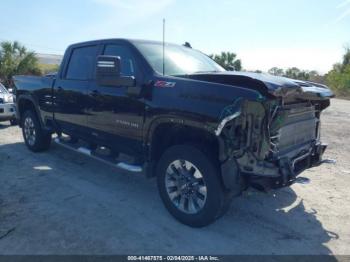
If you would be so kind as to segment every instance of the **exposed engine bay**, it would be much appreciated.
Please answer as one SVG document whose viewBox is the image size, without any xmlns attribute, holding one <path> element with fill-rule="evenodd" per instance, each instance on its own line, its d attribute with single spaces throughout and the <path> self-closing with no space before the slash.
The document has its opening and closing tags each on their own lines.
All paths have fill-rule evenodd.
<svg viewBox="0 0 350 262">
<path fill-rule="evenodd" d="M 278 100 L 270 100 L 264 103 L 256 101 L 239 101 L 239 106 L 235 105 L 235 110 L 240 107 L 239 114 L 222 128 L 220 135 L 225 146 L 226 151 L 224 155 L 229 158 L 235 159 L 240 172 L 244 174 L 249 175 L 252 180 L 257 180 L 260 185 L 267 188 L 280 187 L 290 185 L 295 180 L 296 176 L 304 170 L 320 163 L 322 154 L 327 146 L 321 144 L 320 139 L 320 112 L 329 105 L 329 101 L 287 101 L 282 98 Z"/>
</svg>

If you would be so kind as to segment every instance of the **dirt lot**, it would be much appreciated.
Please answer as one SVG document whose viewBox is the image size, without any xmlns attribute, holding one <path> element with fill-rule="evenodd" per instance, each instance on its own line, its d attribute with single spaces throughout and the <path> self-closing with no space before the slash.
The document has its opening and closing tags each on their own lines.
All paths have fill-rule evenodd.
<svg viewBox="0 0 350 262">
<path fill-rule="evenodd" d="M 133 253 L 146 254 L 287 254 L 350 254 L 350 101 L 334 99 L 332 107 L 323 114 L 323 141 L 330 143 L 326 156 L 337 160 L 337 165 L 325 165 L 308 171 L 303 174 L 311 179 L 311 183 L 307 185 L 296 184 L 289 188 L 265 194 L 253 191 L 248 192 L 234 201 L 228 214 L 214 224 L 202 229 L 192 229 L 176 222 L 163 207 L 158 195 L 154 179 L 148 180 L 142 176 L 126 174 L 54 144 L 49 152 L 38 154 L 29 153 L 23 143 L 19 127 L 11 127 L 5 123 L 0 124 L 0 254 L 129 254 Z"/>
</svg>

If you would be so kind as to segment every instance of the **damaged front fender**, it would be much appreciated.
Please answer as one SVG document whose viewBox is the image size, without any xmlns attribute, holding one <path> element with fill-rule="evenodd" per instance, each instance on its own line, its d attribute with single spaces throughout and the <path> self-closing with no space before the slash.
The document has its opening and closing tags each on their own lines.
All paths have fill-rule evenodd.
<svg viewBox="0 0 350 262">
<path fill-rule="evenodd" d="M 224 109 L 220 117 L 220 121 L 221 120 L 218 126 L 215 131 L 216 136 L 220 136 L 221 133 L 226 124 L 241 115 L 241 111 L 242 103 L 243 99 L 241 98 L 237 98 L 232 105 L 230 105 Z"/>
</svg>

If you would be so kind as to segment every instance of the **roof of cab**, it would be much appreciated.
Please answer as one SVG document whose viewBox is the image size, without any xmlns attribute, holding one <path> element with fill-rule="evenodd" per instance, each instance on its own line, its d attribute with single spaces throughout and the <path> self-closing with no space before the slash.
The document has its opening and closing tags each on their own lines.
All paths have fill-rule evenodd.
<svg viewBox="0 0 350 262">
<path fill-rule="evenodd" d="M 121 42 L 132 43 L 130 44 L 139 43 L 143 43 L 158 44 L 162 44 L 162 42 L 160 41 L 146 40 L 138 39 L 134 39 L 116 38 L 112 38 L 108 39 L 103 39 L 87 41 L 72 44 L 67 48 L 73 48 L 81 46 L 85 46 L 101 44 L 114 42 L 116 41 Z M 169 43 L 165 43 L 168 45 L 175 45 L 177 44 Z"/>
</svg>

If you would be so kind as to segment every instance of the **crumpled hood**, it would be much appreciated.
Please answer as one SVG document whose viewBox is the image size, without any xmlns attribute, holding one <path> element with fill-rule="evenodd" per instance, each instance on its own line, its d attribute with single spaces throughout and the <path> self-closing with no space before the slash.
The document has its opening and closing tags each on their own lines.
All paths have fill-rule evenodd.
<svg viewBox="0 0 350 262">
<path fill-rule="evenodd" d="M 231 85 L 252 89 L 256 90 L 263 94 L 269 94 L 277 97 L 296 96 L 300 96 L 305 99 L 315 99 L 317 100 L 328 99 L 334 96 L 331 90 L 326 86 L 310 82 L 291 79 L 283 77 L 279 77 L 263 73 L 237 72 L 226 71 L 224 72 L 202 73 L 187 75 L 188 78 L 199 80 Z"/>
</svg>

